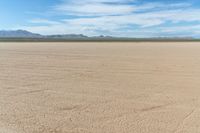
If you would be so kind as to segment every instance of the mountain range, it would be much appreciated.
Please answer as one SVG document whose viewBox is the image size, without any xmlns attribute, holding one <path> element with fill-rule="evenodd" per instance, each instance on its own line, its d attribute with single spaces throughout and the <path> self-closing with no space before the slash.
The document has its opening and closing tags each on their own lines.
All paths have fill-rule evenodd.
<svg viewBox="0 0 200 133">
<path fill-rule="evenodd" d="M 63 34 L 47 35 L 43 35 L 35 33 L 30 32 L 25 30 L 0 30 L 0 42 L 3 41 L 200 41 L 200 39 L 197 39 L 189 37 L 164 37 L 146 38 L 135 38 L 121 37 L 103 36 L 104 35 L 89 37 L 88 36 L 81 34 Z"/>
<path fill-rule="evenodd" d="M 12 30 L 8 31 L 4 30 L 1 30 L 0 33 L 0 38 L 42 38 L 40 39 L 44 38 L 61 39 L 84 39 L 91 38 L 87 36 L 82 34 L 64 34 L 48 35 L 43 35 L 35 33 L 30 32 L 25 30 Z M 109 36 L 97 36 L 95 37 L 91 37 L 94 38 L 113 38 Z"/>
<path fill-rule="evenodd" d="M 30 31 L 23 30 L 19 30 L 7 31 L 3 30 L 1 31 L 0 32 L 0 38 L 39 38 L 44 37 L 42 35 L 29 32 Z"/>
</svg>

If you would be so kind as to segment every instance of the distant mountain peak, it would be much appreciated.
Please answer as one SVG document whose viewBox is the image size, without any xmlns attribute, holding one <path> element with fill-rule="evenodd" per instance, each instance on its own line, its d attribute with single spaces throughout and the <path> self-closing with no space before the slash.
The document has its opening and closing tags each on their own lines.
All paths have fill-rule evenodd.
<svg viewBox="0 0 200 133">
<path fill-rule="evenodd" d="M 74 40 L 79 39 L 107 39 L 112 38 L 114 37 L 101 35 L 99 36 L 89 37 L 85 35 L 81 34 L 63 34 L 47 35 L 43 35 L 35 33 L 30 32 L 25 30 L 17 29 L 19 30 L 0 30 L 0 38 L 34 38 L 38 39 L 36 38 L 52 39 L 66 39 L 71 40 L 76 39 Z"/>
<path fill-rule="evenodd" d="M 42 36 L 42 35 L 34 33 L 28 32 L 30 31 L 22 30 L 18 29 L 20 30 L 4 30 L 0 31 L 0 38 L 41 38 Z"/>
<path fill-rule="evenodd" d="M 34 33 L 24 30 L 18 29 L 20 30 L 0 30 L 0 38 L 47 38 L 62 39 L 77 39 L 75 38 L 80 39 L 87 38 L 89 37 L 82 34 L 61 34 L 51 35 L 47 35 L 47 36 L 35 33 Z"/>
</svg>

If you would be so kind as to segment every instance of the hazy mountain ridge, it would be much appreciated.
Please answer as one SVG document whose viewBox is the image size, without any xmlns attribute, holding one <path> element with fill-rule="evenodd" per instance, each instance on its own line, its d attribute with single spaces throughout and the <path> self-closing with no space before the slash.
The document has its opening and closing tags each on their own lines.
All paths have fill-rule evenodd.
<svg viewBox="0 0 200 133">
<path fill-rule="evenodd" d="M 51 40 L 49 41 L 58 40 L 70 40 L 87 40 L 103 40 L 107 41 L 105 40 L 123 41 L 155 41 L 153 40 L 159 41 L 178 40 L 196 40 L 200 40 L 190 37 L 163 37 L 145 38 L 138 38 L 122 37 L 104 36 L 105 35 L 95 36 L 90 37 L 82 34 L 63 34 L 47 35 L 43 35 L 35 33 L 30 32 L 25 30 L 10 30 L 8 31 L 4 30 L 0 30 L 0 39 L 2 40 L 11 39 L 30 39 L 32 42 L 32 39 L 37 40 Z"/>
<path fill-rule="evenodd" d="M 0 38 L 56 38 L 56 39 L 58 38 L 63 39 L 78 38 L 87 38 L 89 37 L 81 34 L 63 34 L 47 35 L 43 35 L 35 33 L 30 32 L 25 30 L 0 30 Z"/>
<path fill-rule="evenodd" d="M 39 38 L 44 37 L 42 35 L 34 33 L 28 32 L 30 31 L 22 30 L 9 31 L 3 30 L 1 31 L 0 32 L 0 37 L 3 38 Z"/>
</svg>

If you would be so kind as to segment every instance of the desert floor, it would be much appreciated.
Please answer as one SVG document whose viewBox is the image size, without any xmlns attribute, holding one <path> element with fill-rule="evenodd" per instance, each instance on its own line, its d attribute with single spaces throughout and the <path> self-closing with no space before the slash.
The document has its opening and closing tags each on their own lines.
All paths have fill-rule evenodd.
<svg viewBox="0 0 200 133">
<path fill-rule="evenodd" d="M 200 42 L 192 43 L 186 42 L 154 43 L 149 43 L 0 43 L 0 133 L 200 133 Z"/>
</svg>

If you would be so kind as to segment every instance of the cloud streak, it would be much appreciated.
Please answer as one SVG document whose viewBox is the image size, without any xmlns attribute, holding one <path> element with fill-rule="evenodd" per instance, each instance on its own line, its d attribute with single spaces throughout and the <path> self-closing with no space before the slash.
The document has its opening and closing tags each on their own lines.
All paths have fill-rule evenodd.
<svg viewBox="0 0 200 133">
<path fill-rule="evenodd" d="M 163 36 L 176 35 L 181 34 L 177 30 L 182 31 L 184 30 L 183 26 L 180 25 L 184 23 L 184 27 L 188 27 L 187 29 L 192 31 L 186 32 L 186 37 L 188 33 L 191 35 L 193 32 L 196 37 L 196 33 L 198 33 L 195 28 L 192 28 L 191 24 L 195 23 L 200 25 L 200 9 L 194 8 L 191 3 L 169 3 L 167 4 L 159 2 L 150 2 L 140 3 L 139 0 L 78 0 L 74 1 L 68 0 L 54 6 L 51 10 L 58 14 L 62 14 L 62 18 L 58 20 L 54 21 L 46 19 L 38 18 L 28 21 L 31 23 L 38 24 L 35 26 L 29 26 L 17 27 L 44 34 L 71 34 L 69 33 L 85 34 L 90 36 L 104 34 L 104 35 L 123 36 L 139 37 L 154 36 Z M 176 30 L 171 30 L 174 26 Z"/>
</svg>

